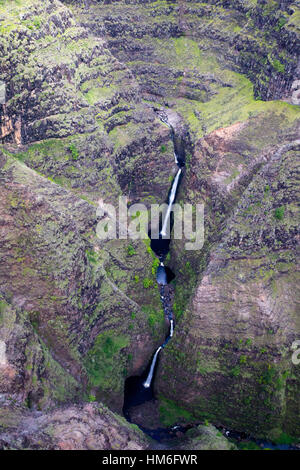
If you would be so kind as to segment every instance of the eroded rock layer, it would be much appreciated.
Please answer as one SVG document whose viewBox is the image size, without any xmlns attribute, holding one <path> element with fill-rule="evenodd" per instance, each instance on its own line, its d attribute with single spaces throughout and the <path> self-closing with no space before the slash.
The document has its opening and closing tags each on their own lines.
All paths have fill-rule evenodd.
<svg viewBox="0 0 300 470">
<path fill-rule="evenodd" d="M 0 5 L 0 80 L 5 83 L 6 95 L 0 105 L 0 392 L 4 397 L 1 413 L 7 421 L 14 414 L 6 399 L 16 400 L 21 425 L 1 439 L 3 446 L 36 448 L 34 433 L 22 437 L 28 419 L 46 448 L 144 448 L 146 440 L 128 429 L 123 422 L 112 437 L 104 433 L 87 443 L 86 432 L 94 436 L 95 426 L 90 423 L 83 431 L 85 420 L 102 421 L 109 412 L 83 402 L 99 400 L 121 413 L 125 378 L 142 373 L 167 330 L 154 277 L 158 262 L 151 251 L 148 240 L 99 240 L 96 235 L 98 200 L 117 204 L 119 195 L 127 196 L 128 202 L 163 203 L 176 170 L 169 128 L 159 120 L 159 114 L 168 117 L 186 154 L 186 170 L 178 197 L 179 203 L 204 203 L 205 223 L 204 247 L 197 251 L 185 250 L 185 240 L 173 240 L 167 261 L 176 275 L 174 283 L 176 324 L 175 334 L 161 356 L 155 384 L 161 423 L 167 425 L 207 420 L 215 424 L 264 437 L 299 436 L 299 366 L 291 361 L 293 342 L 299 338 L 299 313 L 297 309 L 297 218 L 299 139 L 299 2 L 258 1 L 115 1 L 1 0 Z M 61 413 L 66 423 L 73 414 L 78 422 L 78 433 L 55 425 L 55 439 L 44 428 Z M 68 402 L 56 417 L 46 410 Z"/>
</svg>

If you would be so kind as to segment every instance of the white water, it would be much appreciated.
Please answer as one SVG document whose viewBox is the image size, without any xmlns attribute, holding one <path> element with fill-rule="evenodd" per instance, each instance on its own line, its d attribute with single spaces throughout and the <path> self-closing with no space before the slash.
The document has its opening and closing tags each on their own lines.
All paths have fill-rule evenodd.
<svg viewBox="0 0 300 470">
<path fill-rule="evenodd" d="M 177 189 L 178 185 L 179 178 L 182 170 L 180 168 L 177 173 L 171 189 L 171 193 L 170 194 L 168 207 L 161 232 L 160 232 L 162 236 L 166 236 L 166 229 L 168 221 L 171 211 L 173 203 L 175 199 Z"/>
<path fill-rule="evenodd" d="M 172 318 L 170 321 L 170 337 L 174 336 L 173 335 L 174 327 Z"/>
<path fill-rule="evenodd" d="M 143 384 L 143 385 L 145 388 L 149 388 L 151 384 L 152 379 L 155 366 L 157 358 L 159 353 L 162 348 L 162 346 L 160 346 L 157 350 L 155 354 L 154 355 L 151 365 L 149 373 L 146 380 Z"/>
<path fill-rule="evenodd" d="M 174 152 L 175 163 L 178 165 L 179 162 L 177 156 L 176 152 Z"/>
</svg>

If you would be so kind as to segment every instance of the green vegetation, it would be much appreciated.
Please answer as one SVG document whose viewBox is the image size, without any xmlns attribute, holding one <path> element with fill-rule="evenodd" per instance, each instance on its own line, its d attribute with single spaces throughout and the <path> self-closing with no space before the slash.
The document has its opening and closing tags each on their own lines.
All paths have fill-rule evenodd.
<svg viewBox="0 0 300 470">
<path fill-rule="evenodd" d="M 193 421 L 193 416 L 190 412 L 179 406 L 172 400 L 167 399 L 163 397 L 159 397 L 160 404 L 159 409 L 161 423 L 165 426 L 169 426 L 173 425 L 177 423 L 189 423 Z"/>
<path fill-rule="evenodd" d="M 75 145 L 75 144 L 72 143 L 69 147 L 70 153 L 71 151 L 72 159 L 74 160 L 78 160 L 79 154 L 79 153 Z"/>
<path fill-rule="evenodd" d="M 86 250 L 86 255 L 89 262 L 89 263 L 94 264 L 96 264 L 98 260 L 98 254 L 94 251 L 90 250 Z"/>
<path fill-rule="evenodd" d="M 35 17 L 33 23 L 34 26 L 38 29 L 40 29 L 41 25 L 41 19 L 39 17 Z"/>
<path fill-rule="evenodd" d="M 156 327 L 163 324 L 164 320 L 164 314 L 162 308 L 157 308 L 153 307 L 150 305 L 145 305 L 147 306 L 142 306 L 141 310 L 148 316 L 148 320 L 149 326 L 153 328 L 155 330 Z"/>
<path fill-rule="evenodd" d="M 95 402 L 96 400 L 96 396 L 91 394 L 88 396 L 88 401 L 91 402 Z"/>
<path fill-rule="evenodd" d="M 247 358 L 246 355 L 241 355 L 239 360 L 240 364 L 245 364 L 247 362 Z"/>
<path fill-rule="evenodd" d="M 97 85 L 92 87 L 86 92 L 85 96 L 89 104 L 93 105 L 99 102 L 104 102 L 112 99 L 116 91 L 116 87 L 112 85 L 110 86 L 101 86 L 101 83 L 97 82 L 94 84 Z M 85 81 L 85 86 L 82 87 L 82 91 L 84 91 L 89 87 L 89 83 Z"/>
<path fill-rule="evenodd" d="M 7 306 L 7 304 L 4 300 L 0 300 L 0 314 L 2 314 Z"/>
<path fill-rule="evenodd" d="M 143 287 L 147 289 L 148 288 L 152 287 L 154 283 L 153 280 L 149 279 L 150 278 L 147 278 L 143 279 Z"/>
<path fill-rule="evenodd" d="M 277 27 L 275 29 L 279 31 L 281 30 L 288 21 L 288 18 L 284 16 L 281 16 L 278 20 Z"/>
<path fill-rule="evenodd" d="M 243 450 L 261 450 L 261 449 L 255 442 L 251 441 L 248 441 L 244 442 L 236 442 L 238 449 Z"/>
<path fill-rule="evenodd" d="M 152 264 L 151 270 L 153 275 L 155 275 L 158 267 L 160 263 L 159 264 L 159 260 L 158 258 L 154 258 Z"/>
<path fill-rule="evenodd" d="M 112 331 L 108 331 L 97 336 L 93 346 L 89 351 L 85 359 L 85 364 L 89 379 L 90 385 L 94 387 L 98 387 L 104 390 L 112 390 L 117 391 L 121 385 L 120 381 L 124 368 L 126 359 L 124 357 L 121 352 L 129 343 L 128 337 L 122 335 L 117 336 L 114 330 Z"/>
<path fill-rule="evenodd" d="M 240 367 L 238 366 L 234 366 L 236 367 L 232 368 L 230 372 L 232 376 L 237 377 L 240 375 Z"/>
<path fill-rule="evenodd" d="M 277 59 L 273 59 L 275 60 L 271 60 L 273 61 L 271 62 L 275 70 L 280 73 L 284 73 L 285 72 L 285 68 L 284 64 L 283 64 Z"/>
<path fill-rule="evenodd" d="M 284 432 L 282 432 L 279 437 L 280 438 L 275 439 L 275 443 L 278 444 L 282 444 L 289 445 L 294 444 L 297 440 L 295 437 L 291 436 L 288 434 Z"/>
</svg>

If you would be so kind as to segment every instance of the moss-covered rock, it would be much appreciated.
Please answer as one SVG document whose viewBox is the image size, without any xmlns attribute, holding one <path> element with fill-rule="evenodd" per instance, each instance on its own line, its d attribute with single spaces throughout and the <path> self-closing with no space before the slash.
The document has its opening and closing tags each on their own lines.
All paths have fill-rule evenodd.
<svg viewBox="0 0 300 470">
<path fill-rule="evenodd" d="M 219 431 L 215 427 L 211 425 L 207 424 L 208 425 L 201 425 L 188 431 L 187 432 L 183 441 L 178 448 L 184 450 L 237 450 L 236 446 L 232 443 Z"/>
<path fill-rule="evenodd" d="M 91 390 L 120 410 L 123 399 L 123 386 L 125 377 L 133 373 L 140 373 L 147 363 L 149 355 L 164 335 L 163 313 L 152 328 L 145 307 L 160 310 L 159 294 L 157 289 L 138 289 L 130 263 L 138 267 L 137 261 L 128 260 L 139 256 L 143 264 L 134 272 L 139 272 L 142 278 L 152 275 L 152 257 L 147 251 L 147 246 L 141 241 L 134 241 L 137 255 L 128 256 L 128 240 L 114 240 L 106 245 L 96 237 L 97 214 L 94 205 L 78 197 L 40 175 L 10 155 L 0 153 L 0 178 L 5 190 L 1 192 L 2 245 L 0 268 L 1 292 L 14 308 L 23 309 L 26 320 L 32 325 L 41 343 L 40 349 L 45 347 L 76 384 L 81 384 L 86 397 Z M 108 338 L 112 331 L 114 338 L 121 337 L 118 347 L 117 369 L 112 370 L 113 381 L 107 384 L 107 373 L 101 375 L 101 364 L 98 365 L 97 380 L 95 385 L 94 371 L 89 364 L 99 359 L 98 342 L 100 334 Z M 70 398 L 70 393 L 60 395 L 57 390 L 57 399 L 63 401 Z M 31 363 L 31 348 L 22 352 L 28 355 L 28 368 Z M 43 394 L 39 392 L 36 396 L 38 403 L 43 402 Z M 37 383 L 37 388 L 41 386 L 42 376 L 34 379 Z M 30 391 L 24 391 L 24 400 Z"/>
</svg>

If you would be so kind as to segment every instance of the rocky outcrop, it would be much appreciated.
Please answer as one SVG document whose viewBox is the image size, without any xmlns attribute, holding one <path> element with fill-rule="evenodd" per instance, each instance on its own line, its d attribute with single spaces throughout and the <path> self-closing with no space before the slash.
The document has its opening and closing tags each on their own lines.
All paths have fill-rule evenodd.
<svg viewBox="0 0 300 470">
<path fill-rule="evenodd" d="M 83 25 L 97 31 L 100 36 L 106 36 L 111 50 L 122 62 L 126 62 L 134 73 L 142 87 L 145 97 L 169 101 L 171 97 L 184 97 L 188 99 L 204 101 L 213 90 L 214 76 L 206 76 L 201 73 L 185 69 L 191 63 L 195 64 L 197 58 L 201 60 L 201 56 L 191 54 L 187 62 L 181 63 L 179 54 L 182 54 L 182 43 L 175 40 L 184 36 L 193 41 L 193 47 L 198 46 L 202 53 L 206 51 L 212 53 L 206 59 L 211 65 L 209 72 L 214 73 L 214 57 L 218 59 L 222 65 L 246 74 L 254 84 L 255 96 L 264 99 L 275 99 L 290 96 L 292 82 L 297 78 L 297 62 L 299 53 L 298 26 L 299 5 L 292 1 L 285 2 L 260 0 L 256 1 L 216 1 L 194 2 L 158 1 L 108 2 L 94 0 L 84 4 L 74 1 L 71 5 L 77 5 L 80 19 Z"/>
<path fill-rule="evenodd" d="M 5 402 L 0 398 L 1 402 L 0 423 L 0 449 L 5 450 L 11 449 L 46 450 L 138 450 L 147 449 L 151 442 L 136 426 L 128 424 L 126 420 L 111 412 L 103 405 L 98 403 L 70 406 L 47 413 L 26 411 L 19 406 Z"/>
<path fill-rule="evenodd" d="M 157 449 L 192 450 L 236 450 L 236 446 L 227 439 L 213 425 L 199 426 L 187 432 L 184 436 L 158 444 L 149 438 L 134 425 L 130 424 L 123 418 L 113 413 L 101 403 L 79 404 L 61 408 L 47 412 L 31 412 L 10 401 L 6 401 L 0 396 L 0 450 L 20 449 L 35 450 L 135 450 Z"/>
<path fill-rule="evenodd" d="M 36 408 L 40 409 L 48 407 L 52 404 L 69 400 L 77 400 L 84 392 L 80 379 L 80 375 L 74 377 L 68 369 L 68 359 L 63 365 L 54 359 L 55 351 L 48 348 L 46 344 L 37 333 L 37 318 L 30 321 L 30 315 L 23 310 L 14 308 L 0 296 L 0 392 L 3 397 L 8 396 L 12 402 L 24 403 L 29 409 Z"/>
</svg>

